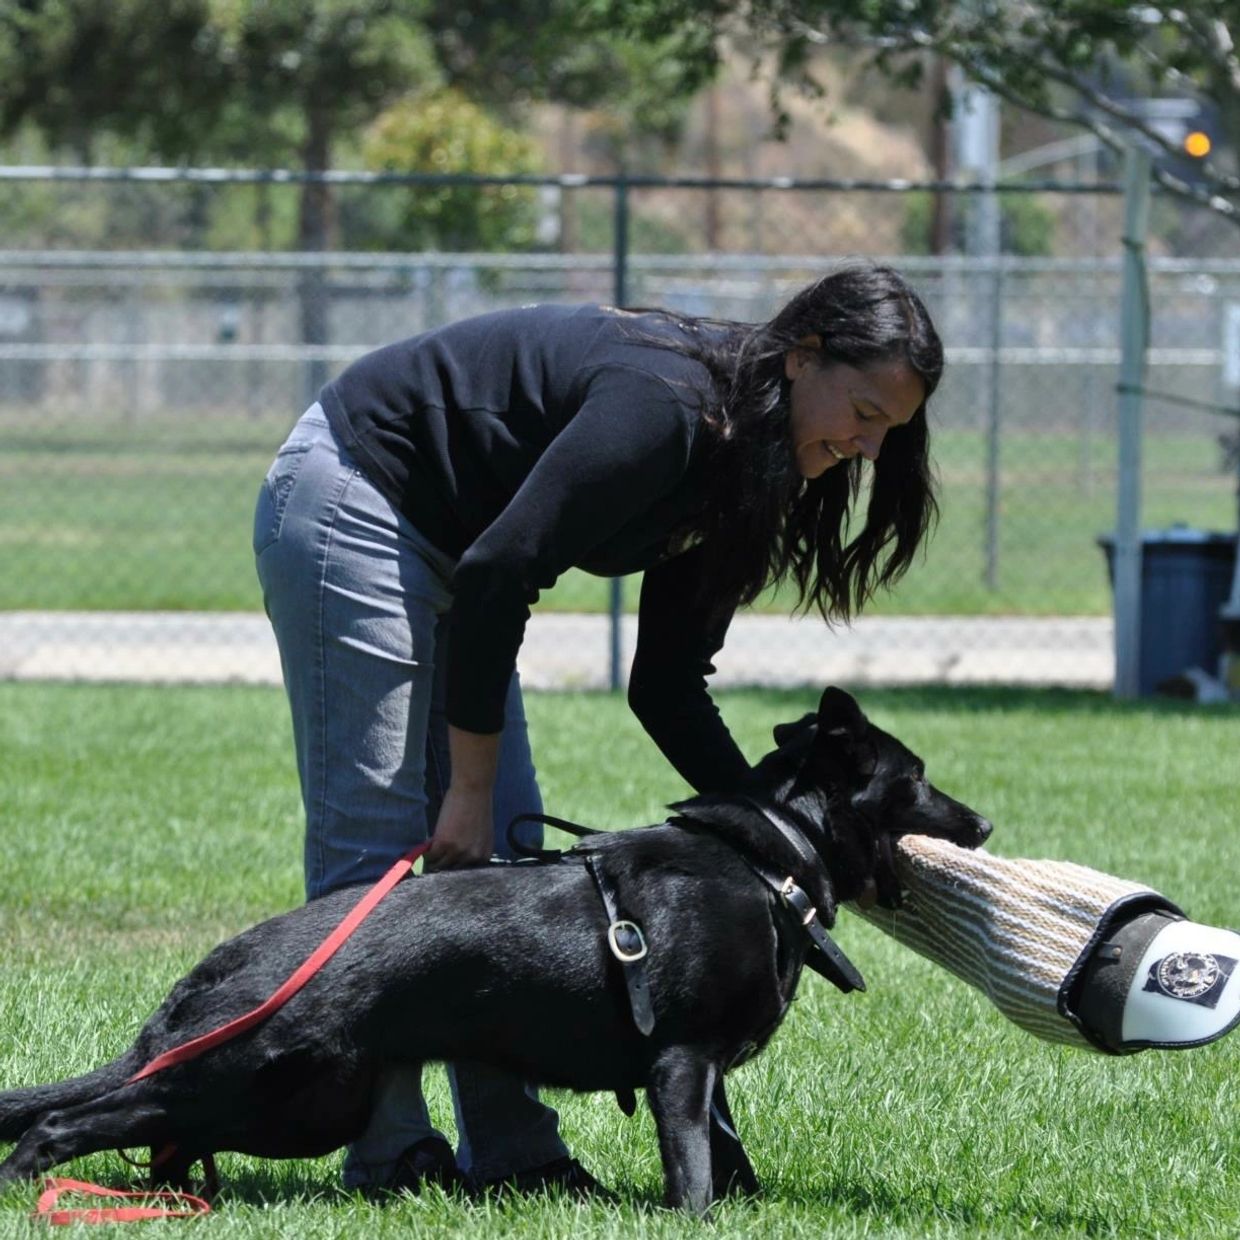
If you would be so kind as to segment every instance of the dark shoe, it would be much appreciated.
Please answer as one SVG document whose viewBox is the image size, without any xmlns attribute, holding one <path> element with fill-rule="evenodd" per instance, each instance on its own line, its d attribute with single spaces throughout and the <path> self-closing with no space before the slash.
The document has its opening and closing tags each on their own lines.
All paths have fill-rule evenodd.
<svg viewBox="0 0 1240 1240">
<path fill-rule="evenodd" d="M 374 1199 L 405 1192 L 416 1195 L 424 1185 L 435 1185 L 447 1192 L 459 1191 L 465 1187 L 465 1179 L 457 1167 L 452 1149 L 441 1136 L 428 1136 L 409 1147 L 398 1157 L 391 1173 L 383 1183 L 368 1185 L 362 1189 L 365 1196 Z"/>
<path fill-rule="evenodd" d="M 482 1183 L 477 1189 L 478 1195 L 500 1195 L 507 1192 L 530 1194 L 546 1192 L 561 1192 L 580 1198 L 613 1203 L 619 1199 L 595 1179 L 576 1159 L 566 1157 L 499 1179 Z"/>
</svg>

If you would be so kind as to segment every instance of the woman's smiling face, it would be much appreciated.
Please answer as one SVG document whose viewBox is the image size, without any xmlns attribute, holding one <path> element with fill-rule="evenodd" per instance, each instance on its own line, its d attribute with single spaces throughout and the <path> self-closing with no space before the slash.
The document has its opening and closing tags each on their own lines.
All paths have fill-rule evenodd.
<svg viewBox="0 0 1240 1240">
<path fill-rule="evenodd" d="M 786 353 L 785 372 L 790 384 L 790 433 L 798 471 L 804 479 L 815 479 L 838 463 L 858 455 L 875 461 L 888 431 L 907 423 L 924 403 L 926 385 L 904 359 L 892 358 L 856 367 L 840 362 L 823 362 L 816 337 Z"/>
</svg>

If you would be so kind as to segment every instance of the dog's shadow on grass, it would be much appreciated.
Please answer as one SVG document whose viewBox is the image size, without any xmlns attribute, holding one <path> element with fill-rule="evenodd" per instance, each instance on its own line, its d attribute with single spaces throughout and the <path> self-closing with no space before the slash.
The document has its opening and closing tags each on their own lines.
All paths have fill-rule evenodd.
<svg viewBox="0 0 1240 1240">
<path fill-rule="evenodd" d="M 880 1183 L 845 1180 L 765 1177 L 761 1195 L 755 1198 L 729 1197 L 715 1203 L 709 1222 L 726 1229 L 730 1221 L 758 1220 L 765 1210 L 814 1214 L 827 1209 L 840 1210 L 881 1228 L 932 1229 L 945 1223 L 980 1232 L 1006 1223 L 1019 1226 L 1035 1220 L 1038 1227 L 1080 1235 L 1114 1234 L 1116 1219 L 1103 1211 L 1069 1209 L 1058 1203 L 1041 1199 L 1020 1203 L 998 1201 L 983 1188 L 965 1194 L 938 1183 L 921 1183 L 906 1190 Z M 211 1205 L 226 1214 L 230 1206 L 258 1207 L 319 1205 L 328 1208 L 399 1209 L 414 1199 L 401 1194 L 371 1202 L 340 1184 L 338 1168 L 311 1162 L 278 1164 L 221 1168 L 221 1188 Z M 661 1188 L 625 1181 L 613 1183 L 617 1200 L 607 1205 L 623 1213 L 648 1219 L 667 1214 L 661 1202 Z M 522 1211 L 539 1202 L 556 1209 L 566 1200 L 559 1194 L 489 1198 L 479 1204 L 468 1197 L 448 1197 L 432 1189 L 431 1209 L 470 1209 L 493 1207 Z M 102 1187 L 141 1192 L 142 1186 L 120 1170 L 96 1179 Z M 17 1196 L 21 1186 L 11 1186 L 0 1197 Z M 66 1199 L 61 1206 L 79 1206 L 90 1202 Z"/>
<path fill-rule="evenodd" d="M 985 1186 L 964 1193 L 938 1182 L 921 1182 L 906 1191 L 889 1185 L 855 1180 L 813 1182 L 802 1179 L 792 1182 L 769 1181 L 757 1205 L 766 1202 L 796 1209 L 821 1210 L 825 1207 L 839 1208 L 884 1230 L 898 1228 L 930 1234 L 946 1222 L 979 1234 L 1007 1224 L 1013 1227 L 1037 1226 L 1053 1233 L 1092 1235 L 1115 1234 L 1116 1222 L 1113 1211 L 1068 1209 L 1061 1203 L 1039 1197 L 1025 1202 L 1014 1202 L 992 1195 Z"/>
<path fill-rule="evenodd" d="M 225 1212 L 230 1204 L 263 1207 L 275 1205 L 317 1204 L 332 1208 L 360 1205 L 365 1208 L 396 1208 L 411 1200 L 410 1194 L 381 1195 L 371 1200 L 340 1184 L 339 1169 L 329 1163 L 320 1166 L 308 1162 L 294 1166 L 274 1164 L 221 1169 L 221 1188 L 213 1204 Z M 439 1189 L 426 1190 L 426 1197 L 438 1204 L 465 1210 L 498 1206 L 520 1209 L 532 1202 L 542 1201 L 548 1203 L 568 1201 L 578 1205 L 576 1200 L 559 1193 L 497 1195 L 476 1199 L 464 1194 L 445 1194 Z M 618 1200 L 613 1205 L 642 1214 L 661 1210 L 661 1185 L 655 1190 L 625 1182 L 613 1185 Z"/>
<path fill-rule="evenodd" d="M 267 1206 L 278 1203 L 319 1201 L 328 1204 L 340 1204 L 356 1197 L 355 1193 L 341 1186 L 338 1167 L 301 1161 L 296 1164 L 260 1164 L 220 1168 L 220 1189 L 215 1199 L 217 1205 L 224 1208 L 229 1202 L 260 1206 Z"/>
<path fill-rule="evenodd" d="M 1113 1234 L 1116 1220 L 1102 1211 L 1072 1210 L 1059 1203 L 1039 1199 L 1020 1204 L 998 1200 L 983 1188 L 963 1193 L 940 1183 L 921 1183 L 906 1190 L 881 1183 L 800 1178 L 786 1181 L 768 1176 L 758 1198 L 731 1197 L 716 1202 L 710 1221 L 727 1228 L 728 1219 L 757 1221 L 765 1210 L 814 1213 L 833 1208 L 882 1228 L 932 1229 L 945 1223 L 980 1232 L 1006 1223 L 1020 1227 L 1036 1219 L 1038 1227 L 1080 1235 Z M 318 1204 L 336 1209 L 354 1203 L 370 1208 L 397 1208 L 411 1199 L 399 1195 L 373 1204 L 340 1185 L 337 1170 L 308 1164 L 295 1167 L 244 1167 L 227 1173 L 216 1205 L 225 1211 L 230 1203 L 266 1207 L 275 1204 Z M 661 1187 L 619 1180 L 610 1185 L 619 1199 L 610 1205 L 624 1213 L 646 1218 L 672 1214 L 662 1206 Z M 551 1208 L 564 1203 L 559 1194 L 484 1199 L 520 1211 L 540 1202 Z M 445 1198 L 433 1189 L 434 1202 L 467 1211 L 485 1206 L 465 1196 Z"/>
</svg>

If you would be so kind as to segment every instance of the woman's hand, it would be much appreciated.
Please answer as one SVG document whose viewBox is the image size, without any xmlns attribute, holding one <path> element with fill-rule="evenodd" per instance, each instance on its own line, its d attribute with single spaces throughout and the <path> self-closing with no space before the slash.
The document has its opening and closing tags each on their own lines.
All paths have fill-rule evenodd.
<svg viewBox="0 0 1240 1240">
<path fill-rule="evenodd" d="M 449 743 L 452 776 L 440 810 L 431 845 L 425 856 L 424 867 L 427 871 L 485 864 L 491 856 L 494 842 L 493 801 L 500 735 L 471 733 L 449 725 Z"/>
<path fill-rule="evenodd" d="M 445 794 L 430 847 L 425 855 L 424 869 L 430 871 L 486 864 L 492 854 L 494 841 L 492 799 L 492 789 L 458 789 L 454 782 Z"/>
</svg>

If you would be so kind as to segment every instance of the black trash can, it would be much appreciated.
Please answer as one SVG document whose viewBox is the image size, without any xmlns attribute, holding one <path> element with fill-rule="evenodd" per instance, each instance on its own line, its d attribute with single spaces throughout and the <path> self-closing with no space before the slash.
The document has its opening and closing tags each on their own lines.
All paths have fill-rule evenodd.
<svg viewBox="0 0 1240 1240">
<path fill-rule="evenodd" d="M 1198 668 L 1217 676 L 1223 647 L 1223 633 L 1218 611 L 1230 596 L 1236 561 L 1237 538 L 1235 534 L 1199 530 L 1175 525 L 1167 529 L 1143 531 L 1141 538 L 1142 550 L 1138 692 L 1142 697 L 1154 694 L 1160 684 L 1190 668 Z M 1109 577 L 1114 583 L 1114 537 L 1108 534 L 1097 539 L 1106 553 Z"/>
</svg>

